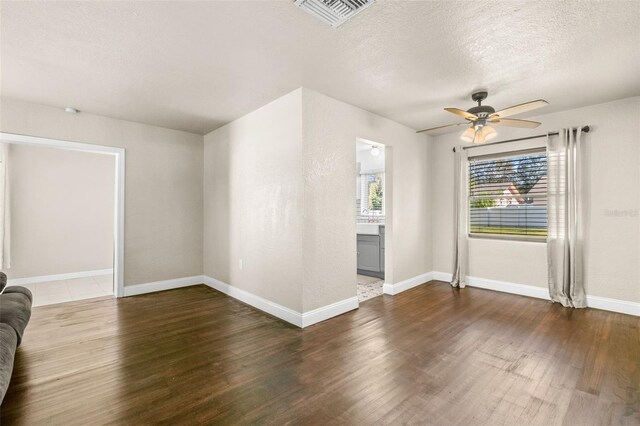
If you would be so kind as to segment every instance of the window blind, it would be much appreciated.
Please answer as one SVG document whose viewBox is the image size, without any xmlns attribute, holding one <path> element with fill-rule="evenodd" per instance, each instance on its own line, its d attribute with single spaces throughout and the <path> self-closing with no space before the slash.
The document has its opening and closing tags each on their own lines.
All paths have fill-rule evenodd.
<svg viewBox="0 0 640 426">
<path fill-rule="evenodd" d="M 469 158 L 469 229 L 471 235 L 495 235 L 517 237 L 533 237 L 544 238 L 547 234 L 547 159 L 545 150 L 494 157 Z"/>
</svg>

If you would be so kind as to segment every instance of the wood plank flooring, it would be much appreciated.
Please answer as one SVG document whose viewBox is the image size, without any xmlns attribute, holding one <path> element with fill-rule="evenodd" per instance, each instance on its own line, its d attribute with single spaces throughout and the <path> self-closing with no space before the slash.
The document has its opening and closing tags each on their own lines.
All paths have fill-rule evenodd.
<svg viewBox="0 0 640 426">
<path fill-rule="evenodd" d="M 98 299 L 34 308 L 32 319 L 17 355 L 12 382 L 0 411 L 1 425 L 198 424 L 312 424 L 555 425 L 640 425 L 640 318 L 590 309 L 572 311 L 540 300 L 471 288 L 458 291 L 443 283 L 431 282 L 392 297 L 384 295 L 362 303 L 360 309 L 301 330 L 232 299 L 203 285 L 122 299 Z"/>
</svg>

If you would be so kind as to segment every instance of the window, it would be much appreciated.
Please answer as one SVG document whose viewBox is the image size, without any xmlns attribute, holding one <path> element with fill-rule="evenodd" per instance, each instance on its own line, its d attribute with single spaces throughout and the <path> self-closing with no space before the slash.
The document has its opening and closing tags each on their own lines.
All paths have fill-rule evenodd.
<svg viewBox="0 0 640 426">
<path fill-rule="evenodd" d="M 384 215 L 384 173 L 380 172 L 381 173 L 366 173 L 361 175 L 361 214 L 366 215 Z"/>
<path fill-rule="evenodd" d="M 477 157 L 469 159 L 469 228 L 471 236 L 496 236 L 533 239 L 545 239 L 547 234 L 547 161 L 546 152 L 537 150 L 490 157 Z"/>
</svg>

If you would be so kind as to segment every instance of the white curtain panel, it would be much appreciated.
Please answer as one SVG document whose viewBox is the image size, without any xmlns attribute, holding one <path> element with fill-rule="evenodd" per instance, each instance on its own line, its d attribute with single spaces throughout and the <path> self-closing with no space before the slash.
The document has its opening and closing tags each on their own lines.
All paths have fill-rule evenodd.
<svg viewBox="0 0 640 426">
<path fill-rule="evenodd" d="M 5 143 L 0 143 L 0 269 L 6 269 L 10 268 L 10 215 L 9 192 L 9 144 Z"/>
<path fill-rule="evenodd" d="M 466 150 L 465 151 L 461 145 L 455 149 L 454 205 L 454 269 L 451 284 L 454 287 L 464 288 L 466 284 L 466 279 L 468 267 L 468 189 L 469 182 L 468 169 L 468 158 Z"/>
<path fill-rule="evenodd" d="M 558 136 L 548 136 L 547 141 L 548 175 L 548 232 L 547 243 L 548 265 L 548 283 L 551 300 L 567 307 L 581 308 L 586 307 L 586 295 L 584 283 L 583 246 L 584 247 L 582 202 L 583 198 L 583 188 L 582 177 L 583 171 L 581 141 L 581 129 L 561 129 Z"/>
</svg>

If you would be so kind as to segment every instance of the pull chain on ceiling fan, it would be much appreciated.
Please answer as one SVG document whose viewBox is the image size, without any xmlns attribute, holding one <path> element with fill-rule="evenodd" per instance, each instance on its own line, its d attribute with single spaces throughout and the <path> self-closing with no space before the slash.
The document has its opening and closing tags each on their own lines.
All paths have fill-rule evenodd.
<svg viewBox="0 0 640 426">
<path fill-rule="evenodd" d="M 487 98 L 488 94 L 486 91 L 472 93 L 472 100 L 479 104 L 465 111 L 458 108 L 445 108 L 445 110 L 461 117 L 468 121 L 464 122 L 435 127 L 418 131 L 419 133 L 470 124 L 469 128 L 463 132 L 460 138 L 466 142 L 471 142 L 480 144 L 492 139 L 497 135 L 497 131 L 491 126 L 502 126 L 522 128 L 536 128 L 541 124 L 540 122 L 517 119 L 506 119 L 508 117 L 526 112 L 546 106 L 548 102 L 541 99 L 516 105 L 497 111 L 492 107 L 487 105 L 482 105 L 482 101 Z"/>
</svg>

